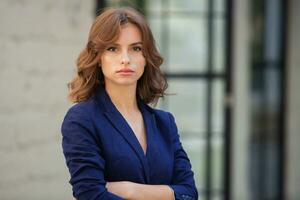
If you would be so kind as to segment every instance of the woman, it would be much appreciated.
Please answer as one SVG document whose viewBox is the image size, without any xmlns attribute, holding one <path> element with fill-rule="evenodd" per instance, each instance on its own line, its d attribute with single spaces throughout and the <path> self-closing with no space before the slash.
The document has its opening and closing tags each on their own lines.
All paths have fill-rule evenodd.
<svg viewBox="0 0 300 200">
<path fill-rule="evenodd" d="M 156 104 L 158 98 L 163 96 L 167 86 L 166 82 L 159 68 L 162 63 L 162 59 L 155 46 L 152 34 L 143 16 L 133 8 L 109 8 L 96 18 L 91 28 L 86 48 L 80 54 L 77 61 L 77 75 L 69 84 L 70 92 L 69 97 L 71 101 L 76 103 L 68 111 L 64 119 L 61 130 L 63 136 L 62 145 L 67 164 L 71 177 L 70 182 L 73 188 L 73 196 L 79 200 L 121 199 L 156 200 L 169 200 L 173 199 L 196 200 L 198 195 L 190 162 L 180 142 L 174 118 L 170 113 L 152 108 L 146 104 Z"/>
</svg>

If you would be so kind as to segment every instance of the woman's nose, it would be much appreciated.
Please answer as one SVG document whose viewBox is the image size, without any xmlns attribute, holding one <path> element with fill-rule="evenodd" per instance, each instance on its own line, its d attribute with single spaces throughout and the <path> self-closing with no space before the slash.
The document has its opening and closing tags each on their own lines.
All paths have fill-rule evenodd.
<svg viewBox="0 0 300 200">
<path fill-rule="evenodd" d="M 129 56 L 127 51 L 124 51 L 122 54 L 121 60 L 121 64 L 125 65 L 129 64 L 130 60 Z"/>
</svg>

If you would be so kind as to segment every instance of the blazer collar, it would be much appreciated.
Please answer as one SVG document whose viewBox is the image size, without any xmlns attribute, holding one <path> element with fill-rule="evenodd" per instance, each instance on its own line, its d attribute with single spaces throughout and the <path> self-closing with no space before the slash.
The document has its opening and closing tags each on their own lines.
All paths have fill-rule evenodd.
<svg viewBox="0 0 300 200">
<path fill-rule="evenodd" d="M 96 91 L 96 96 L 97 100 L 100 104 L 102 110 L 103 110 L 104 114 L 108 119 L 109 121 L 117 130 L 124 138 L 134 151 L 140 160 L 143 166 L 145 174 L 145 177 L 148 183 L 150 176 L 150 171 L 147 159 L 147 157 L 151 157 L 153 154 L 153 148 L 155 145 L 153 142 L 154 134 L 156 127 L 154 116 L 152 109 L 139 98 L 138 99 L 138 105 L 141 111 L 143 118 L 145 126 L 147 141 L 147 145 L 146 156 L 138 140 L 133 131 L 125 119 L 117 109 L 111 100 L 109 96 L 103 87 L 99 87 Z"/>
</svg>

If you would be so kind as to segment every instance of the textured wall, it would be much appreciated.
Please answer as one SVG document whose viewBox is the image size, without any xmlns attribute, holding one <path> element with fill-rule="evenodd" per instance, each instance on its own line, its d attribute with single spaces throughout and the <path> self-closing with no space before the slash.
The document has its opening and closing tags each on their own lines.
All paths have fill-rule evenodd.
<svg viewBox="0 0 300 200">
<path fill-rule="evenodd" d="M 66 99 L 67 90 L 66 83 L 71 78 L 75 68 L 76 57 L 86 41 L 87 36 L 93 17 L 94 1 L 70 0 L 0 0 L 0 70 L 0 178 L 0 199 L 4 200 L 25 199 L 23 200 L 71 199 L 71 189 L 68 183 L 69 175 L 65 166 L 61 148 L 60 125 L 66 110 L 70 105 Z"/>
<path fill-rule="evenodd" d="M 250 56 L 249 48 L 250 34 L 250 11 L 249 9 L 251 1 L 247 0 L 239 0 L 234 3 L 235 10 L 233 20 L 233 44 L 234 54 L 232 75 L 233 79 L 233 83 L 238 83 L 233 85 L 233 109 L 232 116 L 233 114 L 232 123 L 232 144 L 231 148 L 232 153 L 231 162 L 231 195 L 233 200 L 254 200 L 250 198 L 248 180 L 248 173 L 249 159 L 248 148 L 250 124 L 250 112 L 249 107 L 251 101 L 249 89 L 250 68 L 249 64 Z"/>
<path fill-rule="evenodd" d="M 300 1 L 296 0 L 291 0 L 289 3 L 289 23 L 288 25 L 290 28 L 288 32 L 288 50 L 287 61 L 288 65 L 287 74 L 287 83 L 288 87 L 287 94 L 287 114 L 286 118 L 287 122 L 287 131 L 288 135 L 286 136 L 287 140 L 286 157 L 287 162 L 286 171 L 286 192 L 287 200 L 296 200 L 300 199 L 300 192 L 299 188 L 300 182 L 300 172 L 299 174 L 300 166 L 300 148 L 299 144 L 300 140 L 300 136 L 299 132 L 300 128 L 300 91 L 299 93 L 300 79 L 299 77 L 300 73 L 300 65 L 299 67 L 300 59 L 299 53 L 300 51 L 300 41 L 299 37 L 300 33 L 300 23 L 299 18 L 300 16 L 299 11 L 300 5 Z"/>
</svg>

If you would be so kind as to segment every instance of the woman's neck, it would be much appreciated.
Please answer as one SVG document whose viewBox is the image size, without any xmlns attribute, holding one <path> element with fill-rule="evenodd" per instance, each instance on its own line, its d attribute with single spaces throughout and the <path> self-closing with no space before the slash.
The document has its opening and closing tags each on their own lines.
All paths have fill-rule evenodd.
<svg viewBox="0 0 300 200">
<path fill-rule="evenodd" d="M 105 89 L 109 96 L 111 100 L 118 110 L 122 113 L 130 113 L 138 110 L 138 108 L 136 96 L 136 85 L 125 85 L 127 86 L 122 85 L 118 85 L 106 84 L 105 87 Z"/>
</svg>

